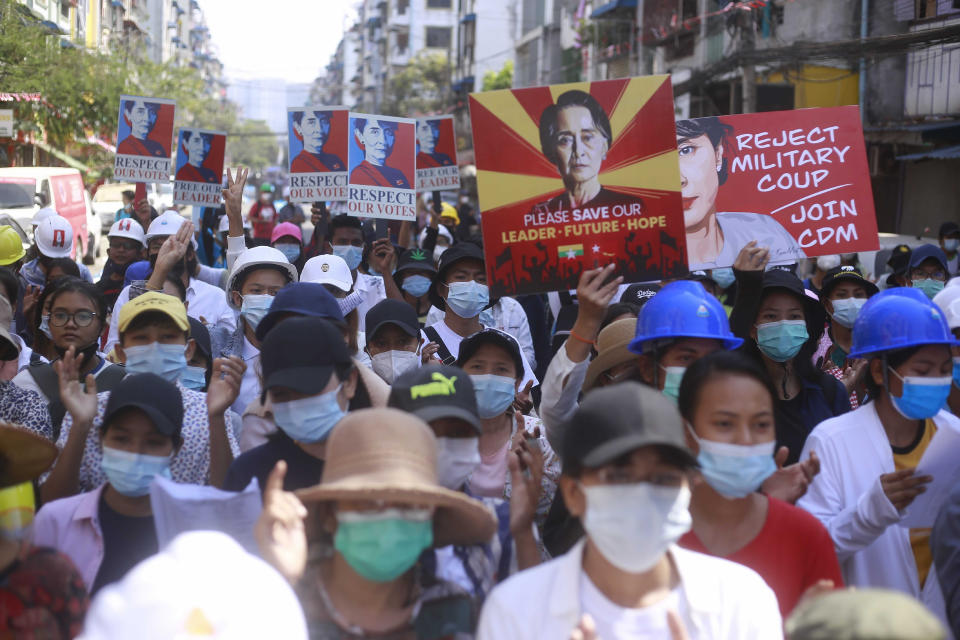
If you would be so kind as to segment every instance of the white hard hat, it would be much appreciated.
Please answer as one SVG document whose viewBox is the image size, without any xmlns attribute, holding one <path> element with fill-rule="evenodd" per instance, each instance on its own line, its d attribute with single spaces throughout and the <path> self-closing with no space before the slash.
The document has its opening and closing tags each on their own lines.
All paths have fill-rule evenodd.
<svg viewBox="0 0 960 640">
<path fill-rule="evenodd" d="M 298 273 L 296 267 L 290 263 L 281 251 L 269 246 L 257 246 L 246 250 L 237 257 L 230 272 L 227 289 L 228 293 L 232 290 L 237 279 L 244 271 L 263 266 L 273 265 L 285 269 L 292 282 L 298 282 Z M 233 304 L 232 296 L 228 294 L 227 299 L 231 307 L 240 308 Z"/>
<path fill-rule="evenodd" d="M 143 241 L 146 246 L 153 237 L 168 236 L 176 234 L 180 228 L 186 221 L 184 217 L 174 210 L 168 210 L 153 220 L 150 224 Z M 198 245 L 195 237 L 191 237 L 191 242 L 195 251 Z"/>
<path fill-rule="evenodd" d="M 121 237 L 135 240 L 145 246 L 145 235 L 141 224 L 132 218 L 123 218 L 113 223 L 108 233 L 108 237 Z"/>
<path fill-rule="evenodd" d="M 71 256 L 73 249 L 73 230 L 69 221 L 61 216 L 54 214 L 43 219 L 36 228 L 34 235 L 38 250 L 42 255 L 52 258 L 65 258 Z"/>
<path fill-rule="evenodd" d="M 944 312 L 949 328 L 952 330 L 960 327 L 960 286 L 948 286 L 934 296 L 933 301 Z"/>
<path fill-rule="evenodd" d="M 308 640 L 307 627 L 300 604 L 292 588 L 280 574 L 263 560 L 247 552 L 231 536 L 215 531 L 191 531 L 177 536 L 163 551 L 139 563 L 119 582 L 106 586 L 93 600 L 84 622 L 83 640 L 167 640 L 173 638 L 207 638 L 225 640 L 252 638 L 282 638 L 286 640 Z"/>
<path fill-rule="evenodd" d="M 34 229 L 45 219 L 49 217 L 59 215 L 53 207 L 48 206 L 40 209 L 35 213 L 31 221 L 31 224 Z"/>
<path fill-rule="evenodd" d="M 304 264 L 301 281 L 323 284 L 332 284 L 342 291 L 349 292 L 353 285 L 353 280 L 351 272 L 345 260 L 336 255 L 326 254 L 313 257 Z"/>
</svg>

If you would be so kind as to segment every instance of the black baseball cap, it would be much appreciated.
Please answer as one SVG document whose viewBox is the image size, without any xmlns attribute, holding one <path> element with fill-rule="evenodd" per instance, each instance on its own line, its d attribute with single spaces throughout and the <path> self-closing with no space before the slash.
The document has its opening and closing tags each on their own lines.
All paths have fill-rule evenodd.
<svg viewBox="0 0 960 640">
<path fill-rule="evenodd" d="M 323 318 L 342 328 L 346 326 L 338 301 L 323 284 L 307 282 L 298 282 L 289 284 L 281 289 L 274 298 L 268 311 L 257 327 L 255 336 L 262 342 L 268 333 L 281 318 L 292 315 L 315 317 Z"/>
<path fill-rule="evenodd" d="M 621 296 L 620 301 L 635 304 L 641 307 L 652 298 L 661 288 L 660 284 L 652 283 L 638 283 L 630 285 L 626 288 Z"/>
<path fill-rule="evenodd" d="M 260 359 L 263 380 L 261 400 L 265 399 L 266 392 L 272 388 L 280 386 L 289 388 L 304 394 L 315 395 L 324 389 L 337 366 L 352 366 L 352 360 L 341 330 L 328 321 L 317 317 L 295 317 L 282 320 L 267 335 L 261 346 Z"/>
<path fill-rule="evenodd" d="M 448 271 L 456 262 L 467 259 L 475 259 L 485 263 L 483 251 L 479 246 L 470 242 L 460 242 L 445 250 L 440 258 L 436 274 L 429 290 L 429 301 L 441 311 L 445 310 L 445 300 L 438 294 L 437 287 L 444 282 Z"/>
<path fill-rule="evenodd" d="M 196 347 L 203 355 L 212 360 L 212 352 L 211 339 L 207 327 L 197 319 L 188 316 L 189 329 L 191 338 L 195 341 Z"/>
<path fill-rule="evenodd" d="M 523 360 L 519 343 L 510 335 L 493 328 L 486 328 L 466 338 L 460 343 L 456 365 L 461 368 L 477 351 L 483 345 L 490 344 L 501 347 L 509 353 L 514 362 L 517 378 L 522 378 L 524 374 Z"/>
<path fill-rule="evenodd" d="M 828 271 L 825 275 L 823 280 L 820 292 L 820 298 L 821 302 L 825 301 L 834 287 L 841 281 L 850 281 L 862 285 L 867 291 L 868 297 L 875 295 L 879 290 L 877 286 L 865 278 L 859 270 L 851 266 L 842 265 Z"/>
<path fill-rule="evenodd" d="M 366 327 L 365 332 L 367 345 L 371 342 L 373 337 L 381 327 L 387 324 L 394 324 L 410 336 L 416 338 L 420 338 L 419 321 L 415 308 L 403 301 L 388 298 L 382 300 L 367 311 L 365 318 Z"/>
<path fill-rule="evenodd" d="M 474 388 L 469 376 L 460 368 L 446 365 L 438 366 L 431 365 L 406 372 L 397 378 L 393 383 L 387 405 L 411 413 L 426 422 L 446 418 L 453 418 L 463 420 L 475 428 L 479 435 L 481 428 Z"/>
<path fill-rule="evenodd" d="M 906 272 L 909 265 L 912 251 L 910 246 L 905 244 L 899 244 L 894 247 L 888 260 L 887 264 L 893 271 L 897 275 L 901 275 Z"/>
<path fill-rule="evenodd" d="M 395 273 L 398 274 L 405 270 L 418 270 L 427 271 L 435 274 L 437 270 L 433 260 L 433 256 L 420 248 L 413 248 L 405 251 L 400 255 Z"/>
<path fill-rule="evenodd" d="M 121 412 L 128 409 L 139 409 L 147 415 L 157 430 L 176 441 L 180 440 L 184 414 L 184 407 L 181 393 L 176 385 L 152 373 L 128 374 L 110 391 L 101 428 L 106 429 L 111 421 Z"/>
<path fill-rule="evenodd" d="M 696 459 L 685 443 L 683 420 L 677 408 L 670 399 L 651 387 L 631 381 L 594 390 L 587 395 L 565 427 L 562 445 L 562 465 L 565 470 L 580 467 L 594 468 L 603 466 L 632 451 L 645 446 L 655 445 L 674 448 L 690 467 L 697 467 Z"/>
<path fill-rule="evenodd" d="M 939 230 L 938 237 L 942 238 L 951 235 L 960 234 L 960 226 L 955 222 L 950 221 L 942 223 Z"/>
</svg>

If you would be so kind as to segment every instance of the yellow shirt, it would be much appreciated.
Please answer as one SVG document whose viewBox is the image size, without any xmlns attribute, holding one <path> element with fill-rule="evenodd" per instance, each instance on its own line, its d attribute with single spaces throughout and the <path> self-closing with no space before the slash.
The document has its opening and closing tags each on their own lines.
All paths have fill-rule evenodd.
<svg viewBox="0 0 960 640">
<path fill-rule="evenodd" d="M 931 528 L 913 528 L 909 531 L 912 550 L 914 555 L 921 587 L 923 586 L 932 564 L 932 553 L 929 545 Z M 924 421 L 924 431 L 918 443 L 907 452 L 899 453 L 894 448 L 893 457 L 896 470 L 900 470 L 917 467 L 924 453 L 936 431 L 936 427 L 932 420 L 928 419 Z"/>
</svg>

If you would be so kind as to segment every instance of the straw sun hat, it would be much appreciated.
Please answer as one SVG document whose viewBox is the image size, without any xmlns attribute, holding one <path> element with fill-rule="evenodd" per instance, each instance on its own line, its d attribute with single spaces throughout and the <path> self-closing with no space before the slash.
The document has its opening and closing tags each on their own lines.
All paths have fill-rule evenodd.
<svg viewBox="0 0 960 640">
<path fill-rule="evenodd" d="M 323 512 L 332 509 L 334 501 L 373 501 L 435 507 L 433 522 L 435 547 L 450 545 L 470 545 L 488 541 L 496 530 L 496 518 L 488 507 L 460 492 L 449 490 L 438 484 L 436 470 L 436 438 L 427 424 L 414 416 L 394 409 L 367 409 L 350 413 L 337 424 L 327 442 L 325 464 L 321 484 L 295 492 L 307 508 Z"/>
<path fill-rule="evenodd" d="M 597 340 L 597 355 L 588 366 L 582 387 L 584 391 L 588 391 L 595 385 L 598 377 L 607 370 L 622 364 L 635 360 L 637 355 L 629 351 L 628 346 L 635 336 L 637 320 L 630 318 L 622 318 L 605 327 L 599 334 Z"/>
<path fill-rule="evenodd" d="M 45 438 L 21 426 L 0 422 L 0 488 L 10 487 L 37 478 L 53 464 L 58 453 L 57 446 Z"/>
</svg>

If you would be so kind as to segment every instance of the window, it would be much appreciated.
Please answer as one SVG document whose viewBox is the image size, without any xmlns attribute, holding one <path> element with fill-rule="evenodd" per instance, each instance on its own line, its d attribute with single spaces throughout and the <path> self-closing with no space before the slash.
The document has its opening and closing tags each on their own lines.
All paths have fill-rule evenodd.
<svg viewBox="0 0 960 640">
<path fill-rule="evenodd" d="M 409 0 L 396 0 L 396 11 L 398 15 L 405 15 L 406 12 L 409 5 Z"/>
<path fill-rule="evenodd" d="M 451 41 L 451 28 L 447 27 L 426 27 L 426 47 L 431 48 L 440 48 L 445 49 L 449 48 Z"/>
<path fill-rule="evenodd" d="M 446 9 L 451 8 L 451 0 L 427 0 L 427 8 L 436 9 Z"/>
<path fill-rule="evenodd" d="M 401 32 L 396 34 L 396 50 L 399 55 L 403 55 L 406 54 L 409 44 L 409 32 Z"/>
<path fill-rule="evenodd" d="M 915 0 L 915 15 L 917 19 L 931 18 L 937 15 L 937 0 Z"/>
</svg>

